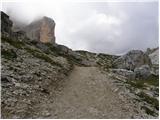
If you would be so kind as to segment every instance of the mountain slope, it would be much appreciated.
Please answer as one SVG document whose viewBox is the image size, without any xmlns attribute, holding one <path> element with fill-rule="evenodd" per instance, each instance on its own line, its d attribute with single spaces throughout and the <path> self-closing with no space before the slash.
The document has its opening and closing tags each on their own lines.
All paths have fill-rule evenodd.
<svg viewBox="0 0 160 120">
<path fill-rule="evenodd" d="M 12 26 L 12 22 L 7 15 L 1 13 L 2 17 L 2 23 L 1 50 L 1 82 L 2 86 L 1 101 L 1 117 L 4 118 L 46 118 L 158 118 L 159 102 L 158 98 L 159 94 L 159 88 L 158 75 L 152 75 L 145 79 L 129 79 L 123 74 L 114 73 L 112 69 L 127 73 L 127 70 L 115 69 L 114 61 L 121 57 L 120 56 L 93 53 L 85 51 L 74 51 L 63 45 L 59 45 L 55 43 L 49 42 L 46 43 L 39 40 L 32 40 L 26 36 L 24 31 L 13 32 L 11 28 Z M 134 73 L 134 70 L 129 72 Z M 138 60 L 136 56 L 135 61 Z M 139 69 L 143 72 L 145 70 Z M 131 62 L 133 62 L 131 58 Z"/>
</svg>

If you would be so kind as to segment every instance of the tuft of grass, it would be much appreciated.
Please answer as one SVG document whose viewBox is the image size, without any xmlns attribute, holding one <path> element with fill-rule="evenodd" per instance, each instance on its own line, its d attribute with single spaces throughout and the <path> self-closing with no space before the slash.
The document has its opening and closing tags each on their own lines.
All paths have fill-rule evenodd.
<svg viewBox="0 0 160 120">
<path fill-rule="evenodd" d="M 141 92 L 137 94 L 141 99 L 141 100 L 145 101 L 153 106 L 155 109 L 159 110 L 159 101 L 155 98 L 149 96 L 145 93 L 143 92 Z"/>
<path fill-rule="evenodd" d="M 22 42 L 14 39 L 8 38 L 2 38 L 1 40 L 2 42 L 6 42 L 15 47 L 15 48 L 19 48 L 20 49 L 24 47 L 22 46 L 26 45 Z"/>
<path fill-rule="evenodd" d="M 149 84 L 147 85 L 159 86 L 159 76 L 154 75 L 150 75 L 146 80 L 142 80 L 142 82 Z"/>
<path fill-rule="evenodd" d="M 134 80 L 134 81 L 131 80 L 127 80 L 126 83 L 132 86 L 132 87 L 141 89 L 145 88 L 144 82 L 140 81 L 136 80 L 138 81 Z"/>
<path fill-rule="evenodd" d="M 153 116 L 157 116 L 158 114 L 152 110 L 145 106 L 142 106 L 141 109 L 144 109 L 146 113 Z"/>
<path fill-rule="evenodd" d="M 2 49 L 1 52 L 2 57 L 9 60 L 15 60 L 13 59 L 17 58 L 17 54 L 11 49 L 10 50 L 6 50 Z"/>
</svg>

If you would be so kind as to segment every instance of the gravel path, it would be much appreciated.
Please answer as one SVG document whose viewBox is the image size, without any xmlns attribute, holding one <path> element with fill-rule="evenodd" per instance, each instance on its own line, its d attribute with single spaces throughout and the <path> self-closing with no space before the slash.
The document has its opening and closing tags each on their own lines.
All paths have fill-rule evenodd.
<svg viewBox="0 0 160 120">
<path fill-rule="evenodd" d="M 51 112 L 50 110 L 51 115 L 49 118 L 78 118 L 131 118 L 132 114 L 132 110 L 127 104 L 120 100 L 117 94 L 111 90 L 110 86 L 107 81 L 106 76 L 99 71 L 98 68 L 94 67 L 78 67 L 76 66 L 74 70 L 69 77 L 67 81 L 61 94 L 55 98 L 54 97 L 55 100 L 51 106 L 50 104 Z"/>
</svg>

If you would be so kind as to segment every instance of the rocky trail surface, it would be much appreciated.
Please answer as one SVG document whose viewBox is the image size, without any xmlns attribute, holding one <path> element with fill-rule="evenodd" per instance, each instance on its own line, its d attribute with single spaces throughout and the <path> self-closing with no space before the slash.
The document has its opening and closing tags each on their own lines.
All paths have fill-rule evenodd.
<svg viewBox="0 0 160 120">
<path fill-rule="evenodd" d="M 132 107 L 128 104 L 120 99 L 117 93 L 113 92 L 110 85 L 108 79 L 107 81 L 106 75 L 102 74 L 97 67 L 80 67 L 76 66 L 66 82 L 62 91 L 59 95 L 57 95 L 53 103 L 48 106 L 49 114 L 48 118 L 132 118 L 135 113 L 134 114 L 133 105 Z"/>
<path fill-rule="evenodd" d="M 145 52 L 140 50 L 132 50 L 121 56 L 112 55 L 101 53 L 93 53 L 81 50 L 75 51 L 66 46 L 57 44 L 55 40 L 54 32 L 55 24 L 54 20 L 47 17 L 44 17 L 38 21 L 33 22 L 23 30 L 22 28 L 18 30 L 13 30 L 13 24 L 8 15 L 1 11 L 2 30 L 1 43 L 1 61 L 2 66 L 1 73 L 1 118 L 10 118 L 14 119 L 31 118 L 92 118 L 137 118 L 158 118 L 159 108 L 159 66 L 158 62 L 159 54 L 159 48 L 149 49 Z"/>
</svg>

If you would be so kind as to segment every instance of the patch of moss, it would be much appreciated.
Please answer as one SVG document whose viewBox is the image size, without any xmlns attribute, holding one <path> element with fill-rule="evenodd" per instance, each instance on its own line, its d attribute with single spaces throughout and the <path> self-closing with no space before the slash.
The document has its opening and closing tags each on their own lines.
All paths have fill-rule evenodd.
<svg viewBox="0 0 160 120">
<path fill-rule="evenodd" d="M 3 42 L 1 43 L 6 42 L 15 47 L 16 48 L 17 48 L 21 49 L 25 44 L 22 42 L 14 39 L 8 38 L 4 38 L 2 37 L 1 41 Z"/>
<path fill-rule="evenodd" d="M 150 75 L 146 80 L 143 80 L 141 81 L 150 85 L 157 86 L 159 86 L 159 76 L 154 75 Z"/>
<path fill-rule="evenodd" d="M 144 89 L 145 87 L 144 82 L 140 81 L 136 80 L 138 81 L 134 80 L 133 82 L 132 80 L 128 80 L 125 82 L 135 88 Z"/>
<path fill-rule="evenodd" d="M 146 79 L 133 80 L 129 80 L 125 83 L 132 85 L 130 86 L 141 89 L 145 89 L 146 85 L 145 84 L 156 86 L 156 87 L 159 86 L 159 79 L 158 81 L 159 77 L 154 75 L 151 75 Z"/>
<path fill-rule="evenodd" d="M 137 94 L 143 101 L 145 101 L 150 104 L 156 109 L 159 110 L 159 101 L 155 98 L 149 96 L 145 93 L 143 92 L 141 92 Z"/>
<path fill-rule="evenodd" d="M 1 52 L 2 57 L 9 60 L 15 60 L 13 59 L 17 58 L 17 54 L 11 49 L 10 50 L 6 50 L 2 49 Z"/>
</svg>

